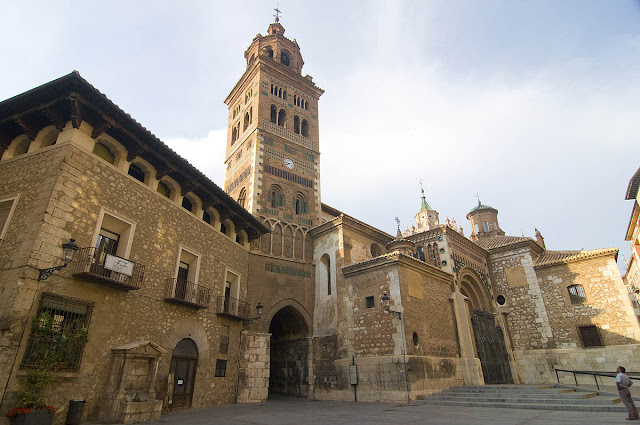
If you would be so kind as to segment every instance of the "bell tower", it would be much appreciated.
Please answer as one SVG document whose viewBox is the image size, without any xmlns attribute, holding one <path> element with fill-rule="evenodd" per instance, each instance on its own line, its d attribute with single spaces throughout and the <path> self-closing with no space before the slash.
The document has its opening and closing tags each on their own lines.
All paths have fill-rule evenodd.
<svg viewBox="0 0 640 425">
<path fill-rule="evenodd" d="M 315 85 L 311 76 L 302 74 L 303 60 L 298 43 L 285 37 L 285 29 L 276 17 L 275 22 L 269 25 L 266 35 L 257 34 L 244 54 L 246 61 L 246 70 L 225 100 L 229 110 L 225 162 L 224 190 L 255 216 L 263 220 L 273 230 L 268 247 L 261 246 L 262 252 L 287 258 L 302 258 L 304 249 L 295 245 L 296 238 L 304 239 L 308 230 L 319 224 L 321 211 L 318 101 L 324 91 Z"/>
</svg>

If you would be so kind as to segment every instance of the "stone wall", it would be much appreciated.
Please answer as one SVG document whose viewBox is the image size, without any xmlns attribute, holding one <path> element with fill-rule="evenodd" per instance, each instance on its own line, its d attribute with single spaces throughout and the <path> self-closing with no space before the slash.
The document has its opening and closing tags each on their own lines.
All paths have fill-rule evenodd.
<svg viewBox="0 0 640 425">
<path fill-rule="evenodd" d="M 257 402 L 264 401 L 268 398 L 269 386 L 270 352 L 270 334 L 243 331 L 241 338 L 240 360 L 238 382 L 238 391 L 237 402 L 242 403 Z"/>
<path fill-rule="evenodd" d="M 150 340 L 171 352 L 182 338 L 192 338 L 198 346 L 199 356 L 193 399 L 193 407 L 232 402 L 235 398 L 237 361 L 241 322 L 215 314 L 215 303 L 201 310 L 165 302 L 167 279 L 175 276 L 180 246 L 200 256 L 198 284 L 211 290 L 212 299 L 223 295 L 227 269 L 239 275 L 239 298 L 246 299 L 249 256 L 245 249 L 197 217 L 115 167 L 76 145 L 63 142 L 43 150 L 0 163 L 0 179 L 9 183 L 1 187 L 2 194 L 20 193 L 20 202 L 0 254 L 6 299 L 15 299 L 14 305 L 5 307 L 3 314 L 11 318 L 11 328 L 3 333 L 3 346 L 9 348 L 0 375 L 6 377 L 10 369 L 11 377 L 1 411 L 2 415 L 12 408 L 16 392 L 22 384 L 20 365 L 29 332 L 20 340 L 21 326 L 35 313 L 43 290 L 94 304 L 88 331 L 89 340 L 85 347 L 79 371 L 62 374 L 48 400 L 57 408 L 56 421 L 63 421 L 69 398 L 86 399 L 85 418 L 95 418 L 99 409 L 98 399 L 104 390 L 111 364 L 111 347 L 135 340 Z M 48 267 L 60 263 L 59 246 L 73 236 L 80 247 L 90 247 L 101 211 L 113 212 L 136 225 L 128 259 L 146 266 L 142 289 L 128 292 L 72 277 L 68 268 L 51 276 L 45 283 L 37 284 L 37 270 L 23 267 L 33 251 L 33 266 Z M 165 392 L 171 354 L 160 360 L 156 391 L 160 398 Z M 217 358 L 227 360 L 226 377 L 214 377 Z M 221 350 L 220 334 L 224 326 L 229 335 L 228 352 Z M 90 129 L 73 130 L 85 138 Z M 9 363 L 18 351 L 16 365 Z M 23 169 L 34 170 L 27 174 L 17 171 Z"/>
</svg>

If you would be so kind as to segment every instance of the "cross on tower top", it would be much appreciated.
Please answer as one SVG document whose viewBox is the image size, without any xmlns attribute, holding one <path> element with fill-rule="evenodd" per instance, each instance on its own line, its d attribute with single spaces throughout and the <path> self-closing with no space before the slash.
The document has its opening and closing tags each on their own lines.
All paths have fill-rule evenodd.
<svg viewBox="0 0 640 425">
<path fill-rule="evenodd" d="M 279 22 L 279 16 L 282 12 L 279 10 L 279 6 L 278 6 L 273 10 L 277 13 L 273 16 L 275 17 L 275 22 Z"/>
<path fill-rule="evenodd" d="M 478 200 L 478 205 L 481 205 L 480 198 L 479 194 L 477 192 L 476 196 Z"/>
</svg>

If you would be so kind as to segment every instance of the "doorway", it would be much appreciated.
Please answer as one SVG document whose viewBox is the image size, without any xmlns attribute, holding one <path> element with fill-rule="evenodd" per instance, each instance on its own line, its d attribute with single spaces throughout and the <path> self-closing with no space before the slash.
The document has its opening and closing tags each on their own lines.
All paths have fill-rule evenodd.
<svg viewBox="0 0 640 425">
<path fill-rule="evenodd" d="M 187 409 L 191 407 L 194 386 L 198 359 L 198 351 L 197 346 L 192 339 L 186 338 L 178 342 L 173 352 L 170 365 L 170 374 L 173 374 L 173 388 L 171 409 Z"/>
</svg>

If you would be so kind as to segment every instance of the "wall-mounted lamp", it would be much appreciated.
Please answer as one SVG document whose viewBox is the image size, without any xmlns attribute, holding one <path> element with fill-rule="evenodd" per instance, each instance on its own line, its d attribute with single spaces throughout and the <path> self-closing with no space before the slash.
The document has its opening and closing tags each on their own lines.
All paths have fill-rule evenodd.
<svg viewBox="0 0 640 425">
<path fill-rule="evenodd" d="M 38 281 L 42 281 L 47 279 L 51 274 L 64 268 L 73 260 L 74 255 L 79 248 L 75 243 L 75 239 L 70 239 L 69 242 L 62 244 L 63 254 L 63 264 L 59 266 L 43 269 L 39 269 L 39 274 Z"/>
<path fill-rule="evenodd" d="M 260 319 L 262 316 L 264 306 L 259 302 L 257 306 L 256 307 L 257 312 L 257 316 L 250 318 L 244 319 L 243 322 L 244 325 L 247 325 L 253 321 L 256 320 Z"/>
<path fill-rule="evenodd" d="M 387 294 L 388 293 L 384 293 L 381 299 L 383 307 L 384 307 L 385 311 L 389 312 L 394 314 L 394 315 L 397 319 L 402 320 L 402 313 L 399 311 L 390 310 L 390 299 Z"/>
</svg>

